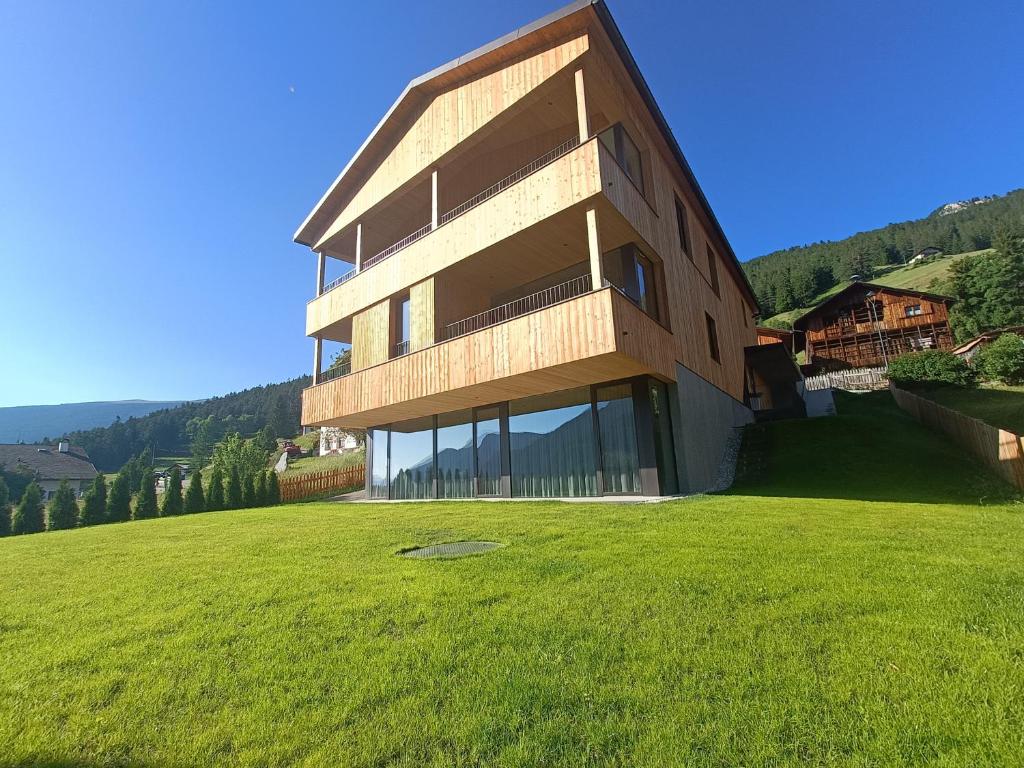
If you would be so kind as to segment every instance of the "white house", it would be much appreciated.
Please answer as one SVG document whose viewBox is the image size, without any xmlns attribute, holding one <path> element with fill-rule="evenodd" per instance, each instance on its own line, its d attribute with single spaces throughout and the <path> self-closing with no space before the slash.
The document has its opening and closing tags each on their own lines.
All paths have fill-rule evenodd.
<svg viewBox="0 0 1024 768">
<path fill-rule="evenodd" d="M 85 450 L 77 446 L 72 446 L 66 441 L 61 441 L 57 447 L 34 444 L 0 444 L 0 464 L 6 472 L 26 471 L 32 474 L 42 490 L 44 499 L 50 499 L 64 479 L 66 480 L 80 497 L 98 473 Z"/>
</svg>

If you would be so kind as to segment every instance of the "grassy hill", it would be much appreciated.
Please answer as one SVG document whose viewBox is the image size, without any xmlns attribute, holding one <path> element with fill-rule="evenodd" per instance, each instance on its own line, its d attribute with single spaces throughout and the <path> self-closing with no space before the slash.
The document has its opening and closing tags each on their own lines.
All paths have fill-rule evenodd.
<svg viewBox="0 0 1024 768">
<path fill-rule="evenodd" d="M 933 261 L 920 265 L 882 266 L 877 268 L 876 276 L 869 281 L 896 288 L 949 294 L 951 289 L 949 283 L 950 268 L 956 262 L 966 257 L 984 253 L 990 253 L 991 249 L 941 256 Z M 815 306 L 821 303 L 844 288 L 849 282 L 843 281 L 820 293 L 806 306 L 786 312 L 776 314 L 765 321 L 770 324 L 780 323 L 789 326 L 798 318 Z"/>
<path fill-rule="evenodd" d="M 1024 601 L 1024 516 L 1002 487 L 957 451 L 904 416 L 883 393 L 839 400 L 839 417 L 759 426 L 770 459 L 730 494 L 649 505 L 503 503 L 305 504 L 146 521 L 0 540 L 0 765 L 262 766 L 581 765 L 1005 765 L 1019 763 L 1024 729 Z M 496 540 L 505 546 L 489 554 L 448 561 L 415 561 L 394 556 L 408 546 L 468 539 Z"/>
</svg>

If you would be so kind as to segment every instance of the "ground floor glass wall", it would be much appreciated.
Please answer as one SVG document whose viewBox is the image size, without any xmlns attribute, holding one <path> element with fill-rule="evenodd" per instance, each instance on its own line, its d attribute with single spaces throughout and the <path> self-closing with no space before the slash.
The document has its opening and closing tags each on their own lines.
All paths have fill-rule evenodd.
<svg viewBox="0 0 1024 768">
<path fill-rule="evenodd" d="M 370 429 L 371 448 L 368 489 L 371 499 L 452 499 L 478 496 L 565 497 L 643 493 L 640 441 L 646 438 L 649 456 L 657 455 L 657 477 L 661 477 L 673 460 L 667 410 L 653 401 L 663 398 L 664 386 L 651 380 L 645 379 L 568 390 Z M 665 494 L 676 490 L 661 480 Z"/>
</svg>

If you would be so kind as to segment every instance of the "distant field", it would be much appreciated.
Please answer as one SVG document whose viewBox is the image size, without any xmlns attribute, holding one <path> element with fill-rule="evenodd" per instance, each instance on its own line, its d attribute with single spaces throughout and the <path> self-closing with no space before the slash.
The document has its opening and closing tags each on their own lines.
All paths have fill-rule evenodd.
<svg viewBox="0 0 1024 768">
<path fill-rule="evenodd" d="M 943 293 L 950 289 L 942 284 L 948 279 L 951 266 L 958 261 L 966 257 L 989 252 L 989 249 L 945 256 L 921 266 L 887 266 L 878 268 L 878 274 L 869 281 L 871 282 L 896 288 Z M 791 325 L 797 318 L 843 289 L 849 283 L 841 282 L 814 297 L 808 306 L 776 314 L 765 322 L 783 322 Z"/>
<path fill-rule="evenodd" d="M 304 457 L 290 462 L 287 470 L 284 474 L 289 475 L 340 468 L 344 468 L 364 463 L 365 457 L 363 449 L 346 454 L 325 456 Z"/>
</svg>

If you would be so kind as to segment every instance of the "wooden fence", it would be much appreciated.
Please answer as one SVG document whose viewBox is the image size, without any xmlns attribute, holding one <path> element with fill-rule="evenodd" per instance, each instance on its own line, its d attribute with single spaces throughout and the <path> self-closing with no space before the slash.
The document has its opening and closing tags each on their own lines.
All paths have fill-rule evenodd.
<svg viewBox="0 0 1024 768">
<path fill-rule="evenodd" d="M 963 448 L 970 452 L 993 469 L 1003 478 L 1020 489 L 1024 489 L 1024 441 L 1019 435 L 993 426 L 919 396 L 895 387 L 890 388 L 898 405 L 926 426 L 946 434 Z"/>
<path fill-rule="evenodd" d="M 854 390 L 884 389 L 887 385 L 886 367 L 875 367 L 873 368 L 863 368 L 830 372 L 806 377 L 805 386 L 807 390 L 816 390 L 832 388 Z"/>
<path fill-rule="evenodd" d="M 365 486 L 365 465 L 358 465 L 353 467 L 340 468 L 280 477 L 279 481 L 282 502 L 294 501 L 343 491 Z"/>
</svg>

